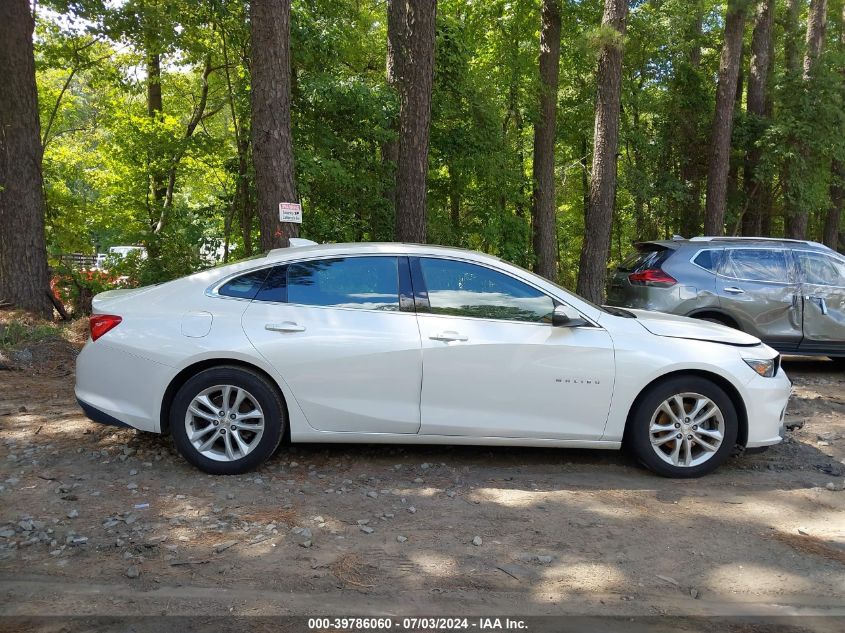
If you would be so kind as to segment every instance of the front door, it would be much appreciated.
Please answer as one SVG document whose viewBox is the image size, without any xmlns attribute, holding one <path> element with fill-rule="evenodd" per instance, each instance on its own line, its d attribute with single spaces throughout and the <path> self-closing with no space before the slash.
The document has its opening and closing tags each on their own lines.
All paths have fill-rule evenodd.
<svg viewBox="0 0 845 633">
<path fill-rule="evenodd" d="M 823 253 L 795 250 L 794 254 L 800 270 L 802 283 L 801 290 L 804 305 L 803 316 L 804 337 L 800 349 L 806 351 L 845 355 L 845 261 Z"/>
<path fill-rule="evenodd" d="M 767 343 L 783 351 L 796 350 L 802 338 L 800 287 L 793 270 L 789 251 L 781 248 L 726 248 L 716 281 L 716 287 L 721 308 L 736 320 L 741 330 L 763 339 Z"/>
<path fill-rule="evenodd" d="M 418 313 L 423 352 L 423 380 L 420 433 L 428 435 L 596 440 L 603 435 L 613 390 L 614 374 L 614 352 L 609 334 L 599 327 L 565 328 L 550 325 L 555 301 L 543 292 L 507 274 L 476 264 L 451 259 L 421 258 L 413 262 L 415 291 L 427 292 L 430 313 Z"/>
<path fill-rule="evenodd" d="M 309 424 L 318 430 L 378 433 L 417 433 L 420 424 L 419 407 L 422 372 L 419 329 L 413 311 L 400 310 L 400 270 L 407 276 L 407 259 L 393 256 L 357 256 L 305 261 L 275 268 L 243 315 L 243 327 L 252 344 L 274 367 L 290 387 Z"/>
</svg>

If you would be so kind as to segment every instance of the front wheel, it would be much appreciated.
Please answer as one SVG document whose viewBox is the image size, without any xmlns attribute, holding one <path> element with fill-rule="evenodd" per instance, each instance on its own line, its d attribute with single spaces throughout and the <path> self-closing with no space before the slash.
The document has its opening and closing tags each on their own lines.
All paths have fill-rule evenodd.
<svg viewBox="0 0 845 633">
<path fill-rule="evenodd" d="M 224 475 L 239 474 L 255 468 L 272 455 L 281 441 L 286 423 L 285 409 L 278 391 L 263 377 L 251 371 L 228 366 L 208 369 L 200 372 L 187 381 L 177 392 L 170 410 L 170 428 L 177 448 L 185 459 L 205 472 Z"/>
<path fill-rule="evenodd" d="M 730 455 L 737 438 L 738 422 L 736 410 L 731 400 L 719 386 L 707 379 L 695 376 L 680 376 L 655 385 L 640 399 L 627 425 L 625 442 L 640 462 L 653 471 L 663 476 L 677 478 L 692 478 L 702 476 L 713 471 Z"/>
</svg>

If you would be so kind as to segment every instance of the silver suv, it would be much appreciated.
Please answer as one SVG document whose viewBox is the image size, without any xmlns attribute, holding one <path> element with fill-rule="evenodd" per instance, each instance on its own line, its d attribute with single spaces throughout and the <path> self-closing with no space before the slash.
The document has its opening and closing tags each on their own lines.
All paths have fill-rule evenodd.
<svg viewBox="0 0 845 633">
<path fill-rule="evenodd" d="M 718 322 L 754 335 L 781 352 L 826 356 L 845 362 L 845 257 L 817 242 L 763 238 L 738 238 L 697 237 L 686 240 L 678 239 L 637 243 L 635 252 L 609 274 L 608 305 L 665 312 Z"/>
</svg>

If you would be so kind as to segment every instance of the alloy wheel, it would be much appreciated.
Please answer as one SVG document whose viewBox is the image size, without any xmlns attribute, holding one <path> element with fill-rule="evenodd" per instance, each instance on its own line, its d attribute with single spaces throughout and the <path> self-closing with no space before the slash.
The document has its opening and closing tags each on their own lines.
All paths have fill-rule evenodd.
<svg viewBox="0 0 845 633">
<path fill-rule="evenodd" d="M 716 454 L 723 442 L 725 431 L 725 420 L 722 412 L 715 402 L 706 396 L 696 393 L 686 392 L 673 395 L 661 402 L 651 417 L 649 431 L 652 448 L 663 461 L 677 467 L 694 467 L 706 462 Z"/>
<path fill-rule="evenodd" d="M 205 389 L 195 396 L 188 407 L 185 417 L 185 426 L 188 439 L 199 454 L 216 461 L 235 461 L 244 457 L 254 450 L 259 444 L 265 428 L 265 418 L 264 413 L 257 399 L 246 389 L 232 385 L 216 385 Z"/>
</svg>

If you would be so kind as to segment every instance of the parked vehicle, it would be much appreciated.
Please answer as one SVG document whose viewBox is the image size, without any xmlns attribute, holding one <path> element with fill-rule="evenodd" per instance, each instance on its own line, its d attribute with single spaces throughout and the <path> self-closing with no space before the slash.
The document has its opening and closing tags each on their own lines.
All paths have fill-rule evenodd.
<svg viewBox="0 0 845 633">
<path fill-rule="evenodd" d="M 95 260 L 94 268 L 103 270 L 108 259 L 109 258 L 115 258 L 122 259 L 133 253 L 138 252 L 141 259 L 146 259 L 148 255 L 146 247 L 140 246 L 113 246 L 108 249 L 108 253 L 98 253 Z"/>
<path fill-rule="evenodd" d="M 241 473 L 259 465 L 273 453 L 286 433 L 292 442 L 339 442 L 500 445 L 618 449 L 624 444 L 648 467 L 664 476 L 696 477 L 715 469 L 736 446 L 761 447 L 780 442 L 790 385 L 775 351 L 750 335 L 716 324 L 662 314 L 598 307 L 534 274 L 490 256 L 453 248 L 399 244 L 300 245 L 149 288 L 109 291 L 94 297 L 90 339 L 77 359 L 76 396 L 89 418 L 171 436 L 184 457 L 203 470 L 219 474 Z"/>
<path fill-rule="evenodd" d="M 698 237 L 687 240 L 650 241 L 637 244 L 634 252 L 610 274 L 607 304 L 663 312 L 713 321 L 752 334 L 780 352 L 828 356 L 840 363 L 845 363 L 845 257 L 816 242 L 761 238 L 722 238 Z"/>
</svg>

